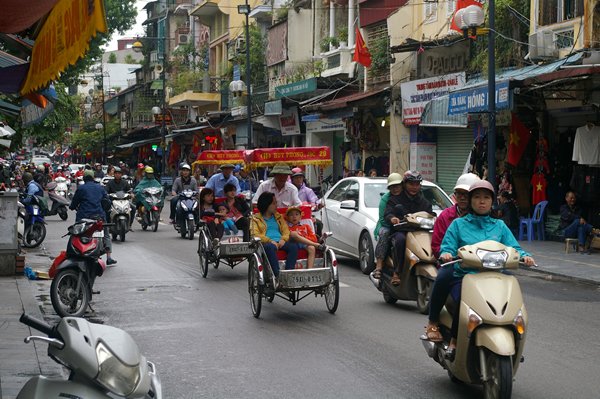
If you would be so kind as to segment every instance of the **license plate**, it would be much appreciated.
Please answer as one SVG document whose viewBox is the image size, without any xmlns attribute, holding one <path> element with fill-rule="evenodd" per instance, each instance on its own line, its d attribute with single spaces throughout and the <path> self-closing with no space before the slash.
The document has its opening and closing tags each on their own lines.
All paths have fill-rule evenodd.
<svg viewBox="0 0 600 399">
<path fill-rule="evenodd" d="M 103 238 L 104 236 L 104 232 L 102 231 L 97 231 L 92 234 L 92 237 L 97 238 Z"/>
<path fill-rule="evenodd" d="M 281 270 L 279 280 L 283 287 L 290 288 L 316 287 L 325 285 L 330 283 L 330 274 L 329 270 L 303 270 L 287 271 Z"/>
<path fill-rule="evenodd" d="M 220 247 L 220 254 L 228 256 L 245 255 L 249 255 L 253 253 L 249 246 L 249 243 L 236 243 L 234 244 L 222 243 Z"/>
</svg>

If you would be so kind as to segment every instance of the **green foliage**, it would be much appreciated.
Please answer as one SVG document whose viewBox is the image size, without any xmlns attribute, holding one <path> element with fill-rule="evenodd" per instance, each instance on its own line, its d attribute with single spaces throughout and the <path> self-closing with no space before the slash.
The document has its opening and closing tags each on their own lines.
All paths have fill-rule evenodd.
<svg viewBox="0 0 600 399">
<path fill-rule="evenodd" d="M 124 58 L 124 63 L 129 64 L 136 64 L 139 62 L 135 60 L 131 54 L 127 54 Z"/>
<path fill-rule="evenodd" d="M 260 85 L 267 81 L 267 70 L 265 62 L 266 56 L 265 52 L 266 48 L 266 40 L 258 26 L 254 24 L 249 26 L 250 44 L 250 58 L 251 80 L 251 84 L 256 85 Z M 245 74 L 246 56 L 245 51 L 236 56 L 232 64 L 239 64 L 241 73 L 244 77 Z M 243 79 L 245 82 L 245 77 Z"/>
<path fill-rule="evenodd" d="M 372 63 L 369 72 L 371 76 L 380 76 L 389 73 L 390 63 L 390 56 L 388 38 L 387 36 L 382 36 L 368 43 L 368 48 L 372 59 Z"/>
<path fill-rule="evenodd" d="M 321 51 L 325 52 L 329 51 L 330 47 L 330 45 L 335 48 L 339 47 L 339 39 L 336 37 L 325 37 L 321 39 L 320 44 Z"/>
<path fill-rule="evenodd" d="M 80 131 L 72 134 L 69 138 L 70 145 L 77 149 L 84 151 L 98 152 L 102 151 L 104 140 L 104 130 L 99 130 L 95 129 L 95 123 L 91 123 L 82 126 Z M 114 118 L 107 121 L 106 128 L 106 142 L 114 144 L 114 140 L 120 135 L 120 124 L 118 118 Z"/>
<path fill-rule="evenodd" d="M 36 141 L 39 145 L 43 145 L 54 142 L 62 142 L 66 128 L 70 127 L 77 122 L 78 117 L 79 101 L 78 97 L 69 96 L 66 90 L 66 86 L 60 82 L 56 82 L 55 87 L 58 97 L 57 101 L 54 105 L 54 110 L 38 124 L 21 130 L 23 138 L 31 137 L 35 137 Z"/>
<path fill-rule="evenodd" d="M 510 11 L 509 7 L 513 8 L 526 17 L 530 16 L 530 2 L 527 0 L 496 0 L 495 7 L 495 30 L 507 38 L 495 34 L 495 54 L 496 68 L 521 67 L 525 65 L 524 57 L 528 50 L 527 47 L 529 28 Z M 486 73 L 488 66 L 488 36 L 478 36 L 476 42 L 469 68 L 469 72 L 475 72 Z"/>
<path fill-rule="evenodd" d="M 292 8 L 294 1 L 292 0 L 288 0 L 277 8 L 275 10 L 275 19 L 276 23 L 278 21 L 287 20 L 288 15 L 290 8 Z"/>
<path fill-rule="evenodd" d="M 115 53 L 110 53 L 108 59 L 107 63 L 113 64 L 117 63 L 117 58 Z"/>
<path fill-rule="evenodd" d="M 348 30 L 347 26 L 343 26 L 345 25 L 341 26 L 337 29 L 337 36 L 340 42 L 346 42 L 347 44 L 348 38 Z"/>
</svg>

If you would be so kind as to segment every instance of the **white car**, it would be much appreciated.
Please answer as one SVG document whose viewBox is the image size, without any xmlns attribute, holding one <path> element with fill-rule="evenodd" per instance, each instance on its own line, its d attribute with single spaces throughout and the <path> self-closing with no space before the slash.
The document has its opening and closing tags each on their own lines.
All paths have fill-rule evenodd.
<svg viewBox="0 0 600 399">
<path fill-rule="evenodd" d="M 70 164 L 69 166 L 70 172 L 71 174 L 75 174 L 79 169 L 79 167 L 85 167 L 85 164 Z"/>
<path fill-rule="evenodd" d="M 320 217 L 323 224 L 323 231 L 333 232 L 332 236 L 327 239 L 327 243 L 338 255 L 345 256 L 359 260 L 361 271 L 366 274 L 370 273 L 374 268 L 374 250 L 376 241 L 374 236 L 374 232 L 379 215 L 379 203 L 381 198 L 387 191 L 387 178 L 350 177 L 341 180 L 324 195 L 325 207 L 321 209 Z M 449 196 L 437 185 L 428 181 L 423 181 L 422 190 L 425 198 L 431 202 L 434 213 L 438 214 L 444 209 L 453 204 Z"/>
</svg>

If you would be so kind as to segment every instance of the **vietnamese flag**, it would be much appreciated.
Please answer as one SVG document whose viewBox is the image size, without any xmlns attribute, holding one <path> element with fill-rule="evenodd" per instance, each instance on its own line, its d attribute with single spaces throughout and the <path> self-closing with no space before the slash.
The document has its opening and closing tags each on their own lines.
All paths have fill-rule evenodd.
<svg viewBox="0 0 600 399">
<path fill-rule="evenodd" d="M 371 55 L 366 45 L 358 27 L 355 28 L 356 35 L 356 39 L 355 50 L 353 58 L 353 61 L 357 62 L 368 68 L 371 66 Z"/>
<path fill-rule="evenodd" d="M 510 129 L 508 149 L 507 162 L 513 166 L 517 166 L 526 148 L 530 138 L 530 131 L 518 118 L 513 112 Z"/>
<path fill-rule="evenodd" d="M 481 7 L 483 7 L 482 3 L 479 2 L 474 0 L 458 0 L 457 2 L 456 9 L 454 15 L 459 10 L 467 7 L 471 5 L 475 5 Z M 462 31 L 458 26 L 455 21 L 453 16 L 451 25 L 450 29 L 457 31 L 462 33 Z"/>
</svg>

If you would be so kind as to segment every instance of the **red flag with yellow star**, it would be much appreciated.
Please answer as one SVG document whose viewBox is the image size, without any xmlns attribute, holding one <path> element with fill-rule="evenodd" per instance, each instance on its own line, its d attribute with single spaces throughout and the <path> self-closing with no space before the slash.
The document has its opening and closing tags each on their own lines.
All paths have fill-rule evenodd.
<svg viewBox="0 0 600 399">
<path fill-rule="evenodd" d="M 526 148 L 530 138 L 530 131 L 519 119 L 513 112 L 510 129 L 508 148 L 507 162 L 513 166 L 517 166 Z"/>
<path fill-rule="evenodd" d="M 372 62 L 371 55 L 367 47 L 358 27 L 357 26 L 355 30 L 356 34 L 356 39 L 355 50 L 353 58 L 353 61 L 360 63 L 366 67 L 370 67 Z"/>
</svg>

